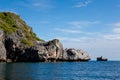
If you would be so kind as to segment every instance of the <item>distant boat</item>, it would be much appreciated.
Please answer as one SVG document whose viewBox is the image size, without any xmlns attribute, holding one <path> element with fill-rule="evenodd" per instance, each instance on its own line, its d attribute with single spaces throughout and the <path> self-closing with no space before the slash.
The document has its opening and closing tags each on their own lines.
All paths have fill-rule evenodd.
<svg viewBox="0 0 120 80">
<path fill-rule="evenodd" d="M 101 55 L 101 57 L 97 57 L 97 61 L 108 61 L 108 59 L 107 58 L 103 58 Z"/>
</svg>

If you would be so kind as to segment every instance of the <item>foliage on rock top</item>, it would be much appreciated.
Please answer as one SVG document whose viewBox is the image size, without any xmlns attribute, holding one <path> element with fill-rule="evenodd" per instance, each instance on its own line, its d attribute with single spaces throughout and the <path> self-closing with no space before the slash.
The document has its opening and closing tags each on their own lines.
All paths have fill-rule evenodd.
<svg viewBox="0 0 120 80">
<path fill-rule="evenodd" d="M 30 43 L 28 41 L 32 42 L 35 41 L 43 41 L 43 40 L 38 38 L 34 32 L 33 32 L 31 27 L 28 26 L 25 22 L 26 21 L 23 21 L 20 17 L 20 16 L 10 12 L 0 12 L 0 29 L 1 29 L 7 34 L 11 34 L 16 33 L 17 30 L 22 30 L 23 35 L 24 34 L 26 39 L 21 41 L 21 42 L 25 43 L 23 42 L 28 43 Z M 31 42 L 30 45 L 32 44 Z"/>
</svg>

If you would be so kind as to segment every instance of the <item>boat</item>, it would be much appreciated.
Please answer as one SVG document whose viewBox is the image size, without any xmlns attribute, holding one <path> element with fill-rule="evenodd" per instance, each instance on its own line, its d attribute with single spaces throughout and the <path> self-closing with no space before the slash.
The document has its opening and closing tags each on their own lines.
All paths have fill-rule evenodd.
<svg viewBox="0 0 120 80">
<path fill-rule="evenodd" d="M 101 57 L 97 57 L 97 61 L 108 61 L 108 59 L 103 57 L 102 55 Z"/>
</svg>

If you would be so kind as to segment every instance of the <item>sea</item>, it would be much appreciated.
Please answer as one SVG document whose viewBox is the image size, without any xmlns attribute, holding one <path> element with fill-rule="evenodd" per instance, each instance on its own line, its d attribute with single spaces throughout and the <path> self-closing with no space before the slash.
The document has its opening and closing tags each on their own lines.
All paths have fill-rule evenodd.
<svg viewBox="0 0 120 80">
<path fill-rule="evenodd" d="M 0 80 L 120 80 L 120 61 L 90 61 L 88 62 L 44 62 L 28 63 L 0 63 Z"/>
</svg>

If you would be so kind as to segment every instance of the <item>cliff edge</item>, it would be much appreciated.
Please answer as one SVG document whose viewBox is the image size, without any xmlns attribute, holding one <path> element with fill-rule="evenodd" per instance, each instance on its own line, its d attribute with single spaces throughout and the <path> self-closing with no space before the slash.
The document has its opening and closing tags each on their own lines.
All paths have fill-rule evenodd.
<svg viewBox="0 0 120 80">
<path fill-rule="evenodd" d="M 62 45 L 60 41 L 57 39 L 56 39 L 46 42 L 43 40 L 37 37 L 35 33 L 31 30 L 33 29 L 27 25 L 20 17 L 20 16 L 10 12 L 0 12 L 0 61 L 9 62 L 41 62 L 62 61 L 86 61 L 90 60 L 90 56 L 85 51 L 81 50 L 77 50 L 73 48 L 64 50 Z"/>
</svg>

